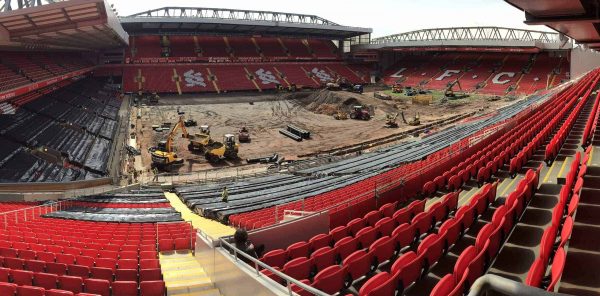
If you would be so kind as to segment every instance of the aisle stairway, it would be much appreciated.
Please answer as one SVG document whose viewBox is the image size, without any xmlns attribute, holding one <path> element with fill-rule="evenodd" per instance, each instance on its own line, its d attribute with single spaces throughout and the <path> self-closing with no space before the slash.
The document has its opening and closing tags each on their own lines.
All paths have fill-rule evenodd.
<svg viewBox="0 0 600 296">
<path fill-rule="evenodd" d="M 183 219 L 188 222 L 191 222 L 194 228 L 198 229 L 201 232 L 209 237 L 213 240 L 216 240 L 220 237 L 233 235 L 235 232 L 235 228 L 225 225 L 213 220 L 202 217 L 191 211 L 179 198 L 176 194 L 167 192 L 166 191 L 165 196 L 171 204 L 171 206 L 181 213 Z"/>
<path fill-rule="evenodd" d="M 220 296 L 220 293 L 193 255 L 191 251 L 179 251 L 175 252 L 161 252 L 159 256 L 163 278 L 167 291 L 167 296 Z"/>
</svg>

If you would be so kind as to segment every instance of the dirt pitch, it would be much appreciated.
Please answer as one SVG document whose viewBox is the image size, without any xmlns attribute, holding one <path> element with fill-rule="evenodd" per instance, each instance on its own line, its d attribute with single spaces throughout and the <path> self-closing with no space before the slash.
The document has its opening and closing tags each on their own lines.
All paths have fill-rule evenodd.
<svg viewBox="0 0 600 296">
<path fill-rule="evenodd" d="M 490 112 L 511 102 L 503 100 L 490 102 L 483 97 L 468 98 L 441 104 L 435 98 L 433 104 L 428 106 L 412 105 L 408 99 L 397 98 L 387 101 L 374 98 L 372 90 L 361 95 L 342 91 L 331 92 L 326 90 L 301 92 L 292 94 L 233 94 L 189 95 L 161 97 L 159 105 L 141 107 L 141 119 L 137 118 L 138 108 L 134 107 L 131 117 L 131 123 L 135 125 L 135 130 L 138 146 L 142 153 L 143 166 L 148 169 L 152 160 L 147 149 L 166 137 L 168 131 L 158 132 L 152 131 L 152 125 L 160 125 L 165 122 L 175 123 L 178 119 L 177 110 L 185 112 L 184 119 L 193 118 L 199 125 L 206 124 L 210 126 L 213 139 L 221 141 L 225 133 L 237 134 L 240 127 L 245 126 L 249 129 L 251 136 L 251 143 L 240 143 L 239 161 L 225 161 L 216 165 L 208 164 L 202 154 L 193 154 L 187 150 L 187 141 L 178 134 L 174 137 L 175 148 L 179 156 L 185 159 L 185 164 L 176 170 L 180 172 L 190 172 L 219 167 L 245 164 L 245 159 L 266 156 L 276 153 L 288 159 L 297 159 L 297 155 L 307 154 L 354 144 L 399 133 L 412 127 L 402 123 L 402 119 L 398 117 L 399 128 L 386 128 L 385 123 L 387 114 L 403 111 L 408 120 L 418 112 L 422 124 L 460 114 L 478 111 L 478 115 Z M 369 105 L 374 111 L 373 117 L 370 121 L 349 120 L 335 120 L 330 114 L 338 109 L 349 110 L 354 104 Z M 278 129 L 284 128 L 288 124 L 292 124 L 311 132 L 312 139 L 297 142 L 278 133 Z M 199 127 L 191 127 L 187 129 L 192 134 L 199 131 Z"/>
</svg>

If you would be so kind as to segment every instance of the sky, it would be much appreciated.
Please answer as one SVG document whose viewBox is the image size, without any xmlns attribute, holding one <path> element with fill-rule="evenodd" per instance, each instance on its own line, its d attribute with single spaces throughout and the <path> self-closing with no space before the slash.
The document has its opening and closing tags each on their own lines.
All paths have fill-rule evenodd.
<svg viewBox="0 0 600 296">
<path fill-rule="evenodd" d="M 373 32 L 372 37 L 376 37 L 422 29 L 434 28 L 484 26 L 494 26 L 548 31 L 552 31 L 544 26 L 528 26 L 523 23 L 525 17 L 523 12 L 501 0 L 372 0 L 368 1 L 360 0 L 244 0 L 155 0 L 108 0 L 117 10 L 120 16 L 127 16 L 135 13 L 166 6 L 198 7 L 241 9 L 274 11 L 316 15 L 342 25 L 372 28 Z"/>
</svg>

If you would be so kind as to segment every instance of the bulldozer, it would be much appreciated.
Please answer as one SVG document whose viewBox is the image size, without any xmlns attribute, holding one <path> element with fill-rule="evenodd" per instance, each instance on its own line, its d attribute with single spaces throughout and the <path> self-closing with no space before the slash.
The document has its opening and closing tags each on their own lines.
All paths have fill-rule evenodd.
<svg viewBox="0 0 600 296">
<path fill-rule="evenodd" d="M 238 139 L 240 143 L 247 143 L 251 141 L 250 136 L 248 129 L 244 126 L 239 130 L 238 135 Z"/>
<path fill-rule="evenodd" d="M 215 163 L 220 161 L 224 159 L 235 159 L 238 157 L 239 145 L 235 140 L 235 136 L 232 134 L 225 134 L 223 142 L 214 142 L 206 147 L 205 158 L 211 163 Z"/>
<path fill-rule="evenodd" d="M 420 125 L 420 118 L 418 113 L 416 113 L 414 117 L 409 121 L 407 121 L 404 115 L 404 112 L 401 112 L 401 116 L 404 123 L 405 124 L 412 126 L 416 126 Z"/>
<path fill-rule="evenodd" d="M 340 110 L 339 110 L 333 115 L 334 119 L 339 120 L 347 120 L 348 118 L 348 113 Z"/>
<path fill-rule="evenodd" d="M 399 83 L 395 83 L 392 87 L 392 93 L 401 93 L 403 92 L 403 88 L 401 84 Z"/>
<path fill-rule="evenodd" d="M 352 110 L 350 114 L 350 118 L 352 119 L 361 120 L 370 120 L 371 116 L 367 107 L 365 106 L 359 105 L 355 105 Z"/>
<path fill-rule="evenodd" d="M 386 117 L 386 121 L 385 126 L 389 128 L 398 128 L 399 126 L 396 120 L 399 114 L 397 113 L 393 114 L 387 114 Z"/>
</svg>

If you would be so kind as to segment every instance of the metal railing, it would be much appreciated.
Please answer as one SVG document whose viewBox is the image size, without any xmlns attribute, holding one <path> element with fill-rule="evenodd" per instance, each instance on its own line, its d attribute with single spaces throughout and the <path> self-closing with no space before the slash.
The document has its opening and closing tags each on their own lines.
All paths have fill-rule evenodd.
<svg viewBox="0 0 600 296">
<path fill-rule="evenodd" d="M 52 212 L 59 211 L 65 208 L 69 207 L 69 201 L 56 201 L 58 202 L 53 202 L 39 205 L 0 213 L 0 216 L 3 216 L 4 229 L 7 229 L 9 223 L 9 219 L 14 222 L 15 225 L 19 223 L 19 221 L 25 222 L 34 220 L 44 214 Z"/>
<path fill-rule="evenodd" d="M 287 289 L 290 296 L 294 295 L 291 284 L 293 284 L 305 291 L 309 292 L 314 295 L 319 296 L 330 296 L 328 294 L 308 285 L 305 284 L 275 269 L 255 258 L 251 256 L 240 250 L 233 245 L 226 241 L 226 237 L 220 237 L 219 240 L 219 247 L 225 250 L 227 250 L 230 255 L 232 255 L 235 262 L 239 262 L 240 258 L 237 256 L 241 256 L 252 263 L 258 277 L 262 277 L 269 278 L 261 272 L 261 268 L 269 271 L 286 282 Z"/>
<path fill-rule="evenodd" d="M 481 296 L 486 295 L 490 292 L 495 292 L 494 295 L 498 294 L 502 295 L 517 296 L 568 296 L 568 294 L 550 292 L 518 282 L 499 276 L 491 274 L 487 274 L 478 278 L 471 287 L 468 296 Z"/>
</svg>

